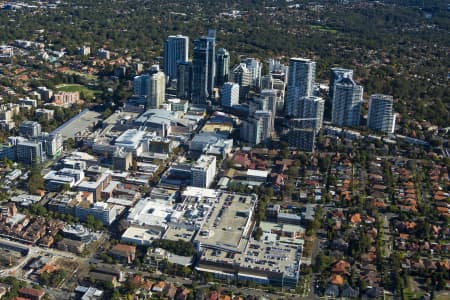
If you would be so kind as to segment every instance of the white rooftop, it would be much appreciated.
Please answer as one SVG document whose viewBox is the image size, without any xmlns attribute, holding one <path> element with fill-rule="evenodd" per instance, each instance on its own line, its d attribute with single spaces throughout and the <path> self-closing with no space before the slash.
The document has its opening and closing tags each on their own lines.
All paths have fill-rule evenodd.
<svg viewBox="0 0 450 300">
<path fill-rule="evenodd" d="M 265 178 L 268 177 L 269 173 L 269 171 L 259 170 L 252 169 L 248 169 L 247 172 L 247 176 L 257 177 L 261 177 Z"/>
</svg>

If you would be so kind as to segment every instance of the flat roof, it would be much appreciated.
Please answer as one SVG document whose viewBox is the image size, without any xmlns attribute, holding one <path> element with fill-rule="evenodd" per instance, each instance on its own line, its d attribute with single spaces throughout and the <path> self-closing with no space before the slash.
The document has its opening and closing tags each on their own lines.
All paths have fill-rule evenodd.
<svg viewBox="0 0 450 300">
<path fill-rule="evenodd" d="M 144 198 L 139 201 L 135 206 L 135 207 L 131 209 L 127 218 L 128 221 L 142 226 L 148 225 L 153 226 L 159 226 L 165 228 L 167 227 L 167 221 L 169 217 L 173 211 L 173 205 L 171 202 L 158 199 Z"/>
<path fill-rule="evenodd" d="M 242 239 L 248 235 L 251 223 L 251 218 L 256 202 L 256 196 L 250 195 L 237 194 L 221 192 L 215 200 L 214 206 L 208 215 L 202 227 L 194 239 L 201 243 L 201 247 L 212 247 L 225 248 L 234 251 L 240 251 Z"/>
<path fill-rule="evenodd" d="M 248 169 L 247 172 L 247 176 L 259 177 L 263 177 L 264 178 L 268 177 L 269 173 L 269 171 L 262 170 Z"/>
<path fill-rule="evenodd" d="M 158 231 L 154 229 L 151 229 L 139 227 L 130 226 L 122 235 L 122 240 L 139 240 L 143 242 L 148 242 L 152 240 L 160 238 L 161 234 L 161 231 Z"/>
<path fill-rule="evenodd" d="M 219 266 L 228 265 L 231 267 L 238 265 L 240 270 L 238 274 L 245 276 L 244 274 L 251 274 L 252 277 L 257 276 L 265 278 L 264 274 L 277 273 L 282 273 L 284 277 L 293 278 L 298 278 L 299 270 L 301 263 L 302 247 L 294 244 L 285 244 L 271 239 L 264 241 L 258 241 L 251 239 L 246 245 L 243 253 L 234 253 L 213 249 L 207 249 L 203 251 L 200 260 L 200 264 L 207 272 L 213 272 L 210 268 L 203 265 L 202 261 L 211 263 Z M 210 266 L 214 270 L 214 265 Z M 257 275 L 251 272 L 257 272 Z M 218 267 L 221 269 L 224 267 Z"/>
<path fill-rule="evenodd" d="M 260 221 L 260 226 L 264 233 L 265 232 L 272 232 L 272 230 L 280 230 L 286 232 L 305 232 L 305 228 L 299 225 L 283 224 L 276 223 L 272 222 L 268 222 L 262 221 L 261 223 Z"/>
<path fill-rule="evenodd" d="M 77 134 L 86 130 L 95 123 L 101 120 L 101 114 L 97 112 L 86 109 L 63 124 L 52 132 L 52 134 L 59 132 L 63 138 L 63 139 L 74 138 Z"/>
</svg>

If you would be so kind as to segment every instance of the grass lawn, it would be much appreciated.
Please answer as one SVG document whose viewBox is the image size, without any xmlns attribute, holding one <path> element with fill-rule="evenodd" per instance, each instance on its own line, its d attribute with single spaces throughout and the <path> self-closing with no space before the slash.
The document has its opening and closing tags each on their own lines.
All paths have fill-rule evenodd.
<svg viewBox="0 0 450 300">
<path fill-rule="evenodd" d="M 335 34 L 338 32 L 337 30 L 329 28 L 319 25 L 310 25 L 310 27 L 311 29 L 321 31 L 330 33 Z"/>
<path fill-rule="evenodd" d="M 63 73 L 73 75 L 73 74 L 78 75 L 87 79 L 90 80 L 96 81 L 98 78 L 98 76 L 92 74 L 88 74 L 72 70 L 68 70 L 63 72 Z"/>
<path fill-rule="evenodd" d="M 83 93 L 86 97 L 91 98 L 98 94 L 101 94 L 101 91 L 97 90 L 92 90 L 82 85 L 76 84 L 63 84 L 56 86 L 56 91 L 71 92 L 80 92 L 80 94 Z"/>
<path fill-rule="evenodd" d="M 442 292 L 441 294 L 437 294 L 437 296 L 435 293 L 435 298 L 433 299 L 438 300 L 448 300 L 450 297 L 450 292 Z"/>
</svg>

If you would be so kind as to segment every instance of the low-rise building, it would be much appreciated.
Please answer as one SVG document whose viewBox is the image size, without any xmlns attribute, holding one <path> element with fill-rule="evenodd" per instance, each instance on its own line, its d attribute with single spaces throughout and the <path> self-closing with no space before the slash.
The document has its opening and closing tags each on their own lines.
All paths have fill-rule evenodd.
<svg viewBox="0 0 450 300">
<path fill-rule="evenodd" d="M 110 255 L 120 260 L 127 262 L 128 264 L 133 262 L 135 258 L 136 252 L 136 246 L 132 246 L 123 244 L 117 244 L 109 251 Z"/>
<path fill-rule="evenodd" d="M 44 298 L 45 292 L 41 290 L 39 290 L 32 288 L 28 288 L 24 287 L 26 288 L 22 288 L 18 291 L 19 295 L 19 296 L 24 297 L 27 299 L 34 300 L 40 300 Z"/>
</svg>

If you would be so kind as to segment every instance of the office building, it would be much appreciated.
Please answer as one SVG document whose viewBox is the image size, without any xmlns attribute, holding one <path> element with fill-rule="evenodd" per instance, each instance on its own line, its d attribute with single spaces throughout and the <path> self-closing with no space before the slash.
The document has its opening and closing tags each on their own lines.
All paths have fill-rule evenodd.
<svg viewBox="0 0 450 300">
<path fill-rule="evenodd" d="M 234 68 L 233 68 L 231 76 L 233 82 L 239 84 L 240 88 L 240 99 L 242 100 L 246 98 L 250 90 L 251 78 L 251 74 L 247 67 L 245 63 L 241 63 Z"/>
<path fill-rule="evenodd" d="M 316 63 L 309 59 L 299 58 L 291 58 L 289 64 L 288 74 L 287 93 L 285 105 L 285 114 L 288 116 L 297 117 L 301 117 L 301 111 L 299 111 L 300 106 L 299 102 L 302 97 L 307 97 L 313 95 L 315 76 Z"/>
<path fill-rule="evenodd" d="M 247 120 L 244 120 L 241 127 L 240 134 L 241 139 L 253 145 L 267 142 L 271 135 L 274 129 L 273 126 L 274 123 L 272 113 L 268 111 L 258 110 L 252 113 L 251 113 Z"/>
<path fill-rule="evenodd" d="M 177 97 L 181 99 L 190 101 L 191 99 L 192 87 L 192 75 L 193 67 L 191 62 L 182 62 L 177 65 Z"/>
<path fill-rule="evenodd" d="M 333 99 L 333 95 L 335 83 L 341 79 L 345 77 L 348 78 L 353 79 L 353 70 L 339 67 L 334 67 L 336 68 L 331 68 L 330 76 L 329 93 L 329 99 Z"/>
<path fill-rule="evenodd" d="M 31 138 L 39 136 L 41 133 L 41 127 L 40 123 L 33 121 L 24 121 L 20 124 L 19 129 L 19 131 L 20 135 L 24 137 Z"/>
<path fill-rule="evenodd" d="M 25 140 L 23 141 L 19 141 L 16 146 L 16 153 L 17 161 L 28 165 L 39 164 L 46 160 L 45 153 L 42 142 L 37 142 Z"/>
<path fill-rule="evenodd" d="M 192 100 L 193 104 L 202 105 L 206 105 L 208 100 L 213 96 L 213 92 L 215 81 L 215 30 L 208 30 L 208 36 L 204 36 L 194 41 L 192 83 Z"/>
<path fill-rule="evenodd" d="M 359 126 L 360 122 L 361 107 L 363 100 L 362 98 L 363 94 L 363 87 L 357 84 L 349 77 L 343 77 L 337 81 L 335 81 L 332 101 L 332 124 L 339 126 Z"/>
<path fill-rule="evenodd" d="M 208 188 L 214 180 L 216 173 L 216 156 L 201 155 L 200 157 L 192 167 L 191 169 L 192 173 L 192 185 L 196 187 Z"/>
<path fill-rule="evenodd" d="M 81 220 L 86 221 L 89 215 L 93 216 L 96 220 L 100 220 L 105 226 L 109 226 L 114 222 L 117 217 L 117 209 L 111 204 L 104 202 L 97 202 L 87 207 L 83 206 L 75 206 L 75 216 Z"/>
<path fill-rule="evenodd" d="M 170 35 L 165 42 L 164 51 L 164 73 L 168 76 L 169 80 L 176 79 L 178 75 L 177 68 L 177 64 L 188 61 L 189 37 L 181 35 Z"/>
<path fill-rule="evenodd" d="M 253 86 L 260 88 L 261 84 L 261 79 L 262 63 L 257 59 L 252 58 L 248 58 L 243 61 L 246 65 L 250 73 L 250 85 Z"/>
<path fill-rule="evenodd" d="M 375 94 L 370 97 L 369 109 L 367 123 L 367 127 L 372 130 L 387 133 L 394 133 L 395 127 L 395 115 L 393 109 L 393 97 L 389 95 Z"/>
<path fill-rule="evenodd" d="M 224 83 L 229 81 L 230 56 L 229 52 L 225 49 L 223 48 L 219 48 L 216 53 L 216 86 L 221 87 Z"/>
<path fill-rule="evenodd" d="M 235 83 L 227 82 L 222 86 L 221 91 L 221 102 L 222 106 L 230 107 L 239 104 L 239 85 Z"/>
</svg>

